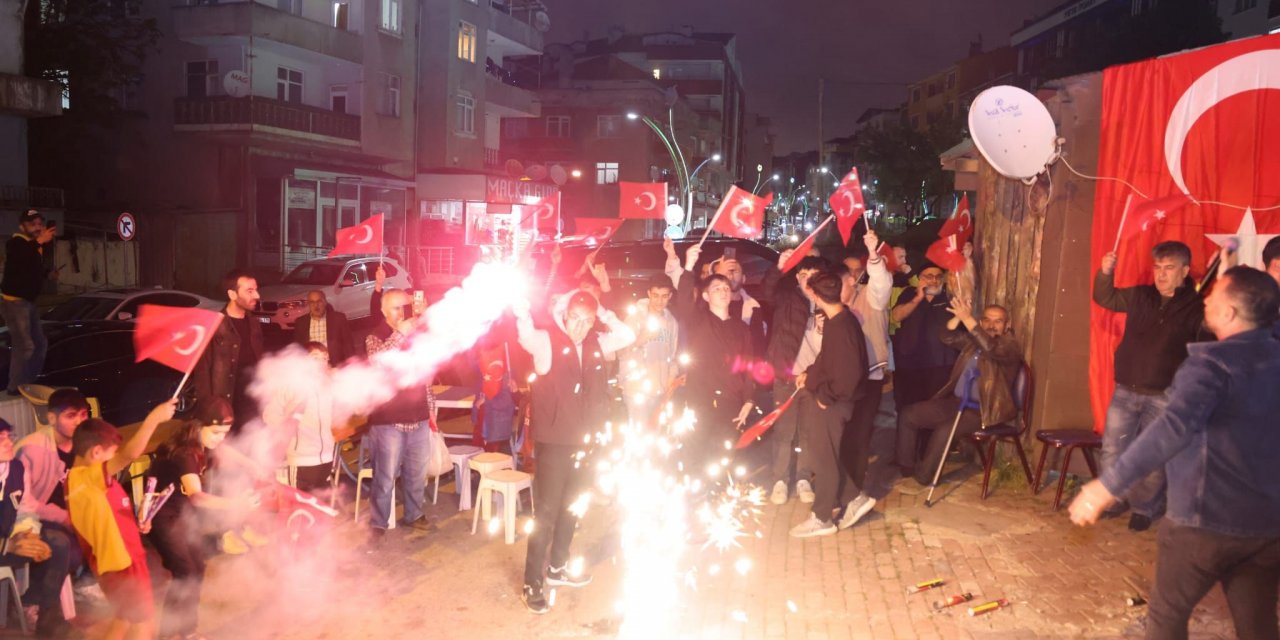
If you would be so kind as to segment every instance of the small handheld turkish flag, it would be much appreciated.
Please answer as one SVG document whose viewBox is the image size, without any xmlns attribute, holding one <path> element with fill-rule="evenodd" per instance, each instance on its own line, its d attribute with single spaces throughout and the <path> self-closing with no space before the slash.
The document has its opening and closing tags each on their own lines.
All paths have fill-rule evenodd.
<svg viewBox="0 0 1280 640">
<path fill-rule="evenodd" d="M 788 410 L 793 403 L 796 393 L 793 393 L 784 403 L 766 415 L 759 421 L 744 431 L 734 449 L 740 449 L 744 448 L 760 437 L 772 427 L 784 412 Z"/>
<path fill-rule="evenodd" d="M 560 191 L 542 198 L 532 205 L 530 214 L 535 218 L 535 229 L 539 232 L 548 232 L 554 235 L 560 231 L 561 207 L 561 196 Z"/>
<path fill-rule="evenodd" d="M 207 346 L 223 317 L 223 313 L 197 308 L 180 308 L 144 304 L 140 306 L 134 334 L 134 347 L 137 362 L 150 359 L 185 373 L 191 371 Z"/>
<path fill-rule="evenodd" d="M 575 228 L 578 235 L 586 244 L 593 246 L 603 245 L 621 227 L 621 219 L 612 218 L 576 217 L 575 222 Z"/>
<path fill-rule="evenodd" d="M 366 219 L 355 226 L 338 229 L 335 234 L 336 238 L 335 248 L 330 252 L 329 256 L 341 255 L 364 254 L 381 255 L 383 247 L 383 214 L 377 214 Z"/>
<path fill-rule="evenodd" d="M 724 197 L 714 218 L 712 229 L 736 238 L 753 239 L 761 236 L 765 215 L 765 209 L 773 200 L 773 192 L 762 198 L 735 186 L 731 186 L 730 190 Z"/>
<path fill-rule="evenodd" d="M 886 268 L 891 274 L 897 272 L 900 266 L 893 251 L 893 247 L 887 242 L 881 242 L 877 250 L 878 254 L 883 257 L 886 263 Z"/>
<path fill-rule="evenodd" d="M 1179 193 L 1136 204 L 1127 220 L 1124 221 L 1120 234 L 1122 239 L 1127 239 L 1147 231 L 1166 220 L 1168 216 L 1190 203 L 1191 199 L 1184 194 Z"/>
<path fill-rule="evenodd" d="M 855 225 L 865 212 L 865 203 L 862 192 L 862 187 L 857 172 L 857 168 L 852 168 L 829 198 L 829 203 L 836 217 L 838 227 L 844 246 L 848 245 Z"/>
<path fill-rule="evenodd" d="M 640 183 L 619 181 L 619 218 L 656 219 L 663 219 L 668 199 L 667 183 L 663 182 L 651 183 Z"/>
<path fill-rule="evenodd" d="M 959 271 L 964 268 L 967 259 L 962 252 L 963 245 L 959 243 L 956 236 L 952 235 L 935 241 L 926 251 L 926 257 L 935 264 L 948 271 Z"/>
<path fill-rule="evenodd" d="M 972 236 L 973 230 L 972 217 L 968 200 L 966 193 L 960 200 L 952 217 L 946 220 L 938 232 L 938 237 L 956 236 L 957 243 L 962 247 Z"/>
<path fill-rule="evenodd" d="M 785 274 L 794 268 L 811 252 L 818 235 L 829 222 L 837 216 L 833 215 L 826 218 L 813 232 L 800 243 L 782 266 L 781 272 Z"/>
</svg>

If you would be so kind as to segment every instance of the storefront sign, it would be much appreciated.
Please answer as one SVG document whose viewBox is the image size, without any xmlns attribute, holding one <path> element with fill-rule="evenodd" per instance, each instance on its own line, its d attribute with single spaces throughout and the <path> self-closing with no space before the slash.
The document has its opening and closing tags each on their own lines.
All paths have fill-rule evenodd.
<svg viewBox="0 0 1280 640">
<path fill-rule="evenodd" d="M 310 209 L 314 210 L 316 206 L 316 194 L 314 186 L 304 187 L 289 186 L 287 192 L 287 208 Z"/>
<path fill-rule="evenodd" d="M 558 189 L 555 185 L 516 180 L 508 178 L 487 176 L 485 186 L 485 201 L 492 203 L 508 203 L 521 204 L 528 203 L 555 193 Z"/>
</svg>

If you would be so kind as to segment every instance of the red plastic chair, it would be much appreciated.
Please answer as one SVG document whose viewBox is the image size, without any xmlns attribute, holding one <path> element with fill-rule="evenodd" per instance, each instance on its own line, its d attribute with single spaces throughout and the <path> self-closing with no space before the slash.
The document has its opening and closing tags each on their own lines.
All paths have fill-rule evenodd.
<svg viewBox="0 0 1280 640">
<path fill-rule="evenodd" d="M 1055 511 L 1059 509 L 1066 478 L 1072 455 L 1077 449 L 1081 451 L 1094 478 L 1098 477 L 1098 470 L 1093 451 L 1102 448 L 1102 437 L 1092 430 L 1068 429 L 1060 430 L 1044 430 L 1037 433 L 1036 438 L 1043 443 L 1041 454 L 1038 464 L 1032 489 L 1033 495 L 1038 494 L 1044 466 L 1050 449 L 1059 449 L 1063 451 L 1058 483 L 1053 505 Z"/>
</svg>

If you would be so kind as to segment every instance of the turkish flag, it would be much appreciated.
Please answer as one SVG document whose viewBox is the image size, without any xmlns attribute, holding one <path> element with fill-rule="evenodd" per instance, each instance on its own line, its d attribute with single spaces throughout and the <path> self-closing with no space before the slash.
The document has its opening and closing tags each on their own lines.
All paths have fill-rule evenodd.
<svg viewBox="0 0 1280 640">
<path fill-rule="evenodd" d="M 958 237 L 954 235 L 939 239 L 930 245 L 926 253 L 926 258 L 943 269 L 954 272 L 963 269 L 967 261 L 962 252 L 963 244 L 959 243 Z"/>
<path fill-rule="evenodd" d="M 757 439 L 774 426 L 776 422 L 784 412 L 788 410 L 793 403 L 796 393 L 793 393 L 784 403 L 766 415 L 759 421 L 744 431 L 734 449 L 743 449 Z"/>
<path fill-rule="evenodd" d="M 1181 193 L 1163 197 L 1133 205 L 1132 209 L 1124 220 L 1124 226 L 1120 233 L 1121 240 L 1125 240 L 1155 228 L 1167 219 L 1168 215 L 1175 212 L 1191 202 L 1190 198 Z"/>
<path fill-rule="evenodd" d="M 712 229 L 736 238 L 755 239 L 761 235 L 765 216 L 765 209 L 773 200 L 773 192 L 762 198 L 735 186 L 731 186 L 730 191 L 725 195 L 715 216 Z"/>
<path fill-rule="evenodd" d="M 829 203 L 836 217 L 838 227 L 844 246 L 848 245 L 855 225 L 865 212 L 865 203 L 862 192 L 862 187 L 855 167 L 844 178 L 829 199 Z"/>
<path fill-rule="evenodd" d="M 798 245 L 783 266 L 781 272 L 786 273 L 796 267 L 812 250 L 816 239 L 818 235 L 829 222 L 834 218 L 838 219 L 837 215 L 831 215 L 825 220 L 807 237 Z"/>
<path fill-rule="evenodd" d="M 622 220 L 615 218 L 576 217 L 575 222 L 575 228 L 579 238 L 588 245 L 597 246 L 604 244 L 620 228 Z"/>
<path fill-rule="evenodd" d="M 560 231 L 561 211 L 561 192 L 556 192 L 540 199 L 532 205 L 530 214 L 535 220 L 535 229 L 539 232 L 548 232 L 553 235 Z"/>
<path fill-rule="evenodd" d="M 663 182 L 651 183 L 642 183 L 619 181 L 619 218 L 649 219 L 664 219 L 664 215 L 667 204 L 667 183 Z"/>
<path fill-rule="evenodd" d="M 899 265 L 892 247 L 886 242 L 881 242 L 876 252 L 886 261 L 886 268 L 891 274 L 897 272 Z"/>
<path fill-rule="evenodd" d="M 957 242 L 961 247 L 972 238 L 973 231 L 972 218 L 967 193 L 960 200 L 952 217 L 946 220 L 938 232 L 938 237 L 956 236 Z"/>
<path fill-rule="evenodd" d="M 201 356 L 223 318 L 223 313 L 197 308 L 179 308 L 148 304 L 141 304 L 139 310 L 134 335 L 136 362 L 150 359 L 188 374 Z"/>
<path fill-rule="evenodd" d="M 355 226 L 338 229 L 335 234 L 336 238 L 335 248 L 327 255 L 331 256 L 340 255 L 367 254 L 381 255 L 383 248 L 383 214 L 377 214 L 366 219 Z"/>
<path fill-rule="evenodd" d="M 1232 41 L 1179 54 L 1108 68 L 1103 72 L 1097 174 L 1115 179 L 1095 182 L 1090 268 L 1096 270 L 1104 254 L 1112 251 L 1127 197 L 1134 196 L 1126 225 L 1141 217 L 1142 194 L 1183 194 L 1195 201 L 1142 237 L 1145 244 L 1177 239 L 1192 248 L 1191 274 L 1198 279 L 1217 245 L 1205 235 L 1236 234 L 1246 219 L 1244 207 L 1258 209 L 1280 205 L 1280 153 L 1280 90 L 1280 34 Z M 1114 388 L 1114 354 L 1124 334 L 1125 316 L 1092 304 L 1090 329 L 1089 394 L 1096 430 L 1101 431 Z M 1152 283 L 1150 251 L 1121 248 L 1114 278 L 1117 287 Z M 1257 235 L 1280 233 L 1280 215 L 1255 215 Z M 1149 223 L 1158 211 L 1172 212 L 1151 206 Z"/>
</svg>

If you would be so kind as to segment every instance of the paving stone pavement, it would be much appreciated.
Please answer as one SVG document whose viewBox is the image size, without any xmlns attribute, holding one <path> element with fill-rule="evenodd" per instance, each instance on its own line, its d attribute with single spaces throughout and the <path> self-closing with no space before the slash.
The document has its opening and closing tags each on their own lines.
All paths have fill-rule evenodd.
<svg viewBox="0 0 1280 640">
<path fill-rule="evenodd" d="M 758 533 L 732 552 L 690 551 L 698 566 L 697 591 L 683 587 L 676 610 L 663 612 L 672 622 L 669 638 L 735 639 L 904 638 L 1140 638 L 1143 607 L 1128 607 L 1124 599 L 1151 582 L 1156 532 L 1131 533 L 1122 517 L 1085 530 L 1071 525 L 1063 511 L 1051 511 L 1052 491 L 1032 497 L 1022 479 L 997 486 L 985 502 L 979 498 L 980 473 L 971 468 L 950 473 L 939 492 L 943 499 L 932 508 L 924 507 L 925 492 L 912 481 L 889 478 L 883 465 L 873 463 L 870 483 L 882 496 L 874 511 L 855 527 L 832 536 L 802 540 L 789 537 L 788 528 L 807 517 L 807 506 L 795 501 L 761 507 Z M 268 549 L 213 560 L 202 606 L 202 632 L 212 638 L 616 638 L 621 621 L 615 607 L 621 580 L 615 508 L 593 506 L 574 541 L 596 576 L 585 589 L 559 589 L 551 612 L 540 617 L 526 612 L 518 597 L 525 552 L 525 535 L 512 546 L 485 532 L 470 534 L 471 512 L 458 512 L 456 498 L 447 484 L 429 515 L 439 521 L 437 532 L 393 531 L 375 553 L 364 553 L 364 529 L 345 522 L 338 531 L 339 547 L 307 560 L 301 570 Z M 1191 635 L 1197 638 L 1234 637 L 1221 592 L 1215 589 L 1196 612 Z M 963 605 L 937 613 L 931 603 L 964 591 L 975 595 L 971 605 L 1006 597 L 1012 605 L 976 618 L 968 616 Z M 938 577 L 947 583 L 941 588 L 908 596 L 907 586 Z M 876 450 L 884 452 L 893 430 L 883 428 L 876 433 Z M 743 576 L 733 569 L 739 559 L 748 557 L 754 567 Z"/>
</svg>

